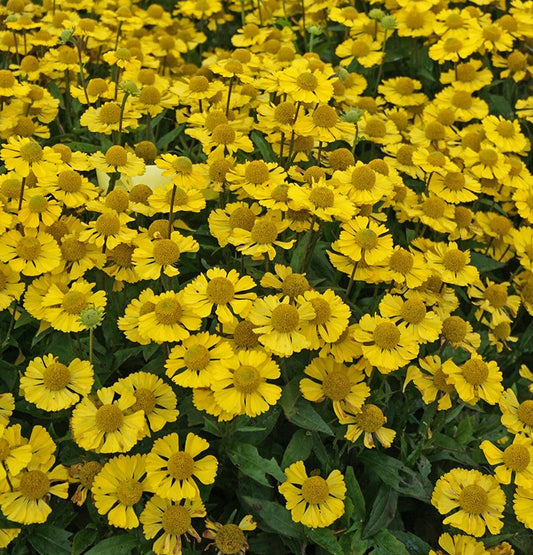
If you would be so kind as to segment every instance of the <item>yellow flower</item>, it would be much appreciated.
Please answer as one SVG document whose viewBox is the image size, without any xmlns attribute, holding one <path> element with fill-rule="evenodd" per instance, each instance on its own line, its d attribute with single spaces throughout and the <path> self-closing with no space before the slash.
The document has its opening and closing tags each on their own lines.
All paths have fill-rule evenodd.
<svg viewBox="0 0 533 555">
<path fill-rule="evenodd" d="M 223 524 L 206 519 L 206 529 L 202 537 L 213 540 L 214 546 L 218 551 L 218 555 L 244 555 L 249 547 L 244 534 L 245 531 L 251 531 L 255 530 L 257 526 L 251 515 L 247 515 L 241 519 L 238 525 L 233 523 Z"/>
<path fill-rule="evenodd" d="M 328 144 L 341 140 L 352 144 L 355 137 L 355 124 L 342 120 L 334 107 L 327 104 L 319 104 L 310 116 L 303 116 L 298 119 L 294 128 L 296 133 L 303 136 L 311 136 L 320 143 Z"/>
<path fill-rule="evenodd" d="M 437 551 L 431 550 L 428 555 L 463 555 L 468 553 L 468 555 L 488 555 L 489 553 L 482 542 L 478 541 L 471 537 L 459 534 L 450 535 L 449 533 L 444 533 L 439 538 L 439 545 L 444 551 L 439 550 Z"/>
<path fill-rule="evenodd" d="M 99 108 L 89 107 L 81 116 L 79 121 L 82 126 L 87 127 L 90 132 L 95 133 L 101 133 L 106 135 L 110 135 L 114 132 L 121 130 L 127 131 L 136 129 L 139 125 L 138 121 L 140 114 L 129 107 L 127 102 L 123 111 L 120 103 L 115 101 L 104 102 Z"/>
<path fill-rule="evenodd" d="M 193 189 L 201 189 L 207 185 L 206 178 L 205 165 L 195 164 L 186 156 L 178 156 L 171 154 L 162 154 L 155 161 L 156 166 L 162 170 L 162 175 L 171 178 L 173 184 L 178 187 L 186 191 Z"/>
<path fill-rule="evenodd" d="M 346 406 L 339 420 L 341 424 L 347 424 L 347 430 L 344 438 L 351 442 L 355 442 L 363 434 L 363 442 L 365 447 L 370 449 L 375 447 L 374 434 L 377 439 L 384 448 L 389 448 L 396 435 L 395 431 L 384 426 L 387 420 L 383 412 L 377 405 L 370 403 L 366 403 L 358 410 L 352 410 Z"/>
<path fill-rule="evenodd" d="M 20 281 L 20 275 L 9 266 L 5 264 L 0 263 L 0 311 L 6 309 L 11 304 L 13 300 L 19 300 L 25 289 L 25 284 Z"/>
<path fill-rule="evenodd" d="M 467 122 L 473 119 L 483 119 L 488 115 L 489 111 L 487 103 L 481 99 L 474 97 L 471 92 L 465 90 L 460 88 L 451 87 L 447 87 L 435 96 L 433 103 L 436 107 L 445 108 L 451 107 L 453 110 L 455 121 Z"/>
<path fill-rule="evenodd" d="M 83 398 L 73 411 L 71 421 L 71 429 L 74 440 L 81 448 L 99 453 L 126 453 L 137 443 L 144 433 L 144 410 L 139 410 L 129 414 L 125 413 L 136 403 L 135 395 L 123 391 L 119 396 L 112 388 L 102 388 L 97 390 L 95 399 L 88 397 Z"/>
<path fill-rule="evenodd" d="M 127 227 L 127 223 L 132 219 L 124 213 L 118 213 L 112 209 L 107 209 L 95 219 L 91 221 L 86 225 L 84 230 L 79 233 L 79 241 L 92 243 L 99 247 L 104 251 L 108 248 L 112 249 L 121 243 L 130 241 L 136 237 L 137 233 L 136 231 Z"/>
<path fill-rule="evenodd" d="M 363 35 L 356 38 L 350 38 L 338 44 L 335 50 L 336 55 L 341 59 L 342 65 L 349 66 L 355 60 L 362 66 L 366 68 L 374 67 L 382 62 L 384 55 L 381 44 L 368 36 Z"/>
<path fill-rule="evenodd" d="M 370 394 L 370 389 L 364 381 L 364 374 L 356 365 L 348 366 L 337 362 L 331 357 L 317 357 L 304 369 L 304 373 L 313 379 L 305 378 L 300 381 L 300 390 L 304 398 L 313 402 L 321 402 L 327 398 L 331 400 L 335 413 L 339 419 L 343 419 L 345 407 L 352 412 L 360 410 L 365 400 Z"/>
<path fill-rule="evenodd" d="M 99 514 L 106 515 L 109 523 L 117 528 L 131 529 L 139 526 L 139 520 L 134 508 L 136 504 L 140 501 L 145 490 L 144 480 L 146 455 L 137 454 L 132 456 L 121 455 L 108 460 L 99 473 L 95 476 L 91 490 L 93 494 L 94 503 Z"/>
<path fill-rule="evenodd" d="M 110 173 L 120 172 L 124 176 L 130 177 L 143 175 L 145 171 L 145 165 L 143 160 L 130 151 L 119 145 L 113 145 L 106 151 L 105 155 L 101 152 L 93 153 L 92 160 L 95 168 L 103 172 Z"/>
<path fill-rule="evenodd" d="M 138 298 L 131 301 L 125 309 L 125 314 L 118 319 L 118 327 L 130 341 L 145 345 L 149 344 L 152 340 L 148 337 L 144 336 L 139 333 L 139 318 L 144 314 L 154 310 L 155 305 L 152 301 L 155 295 L 151 289 L 147 288 L 141 292 Z"/>
<path fill-rule="evenodd" d="M 431 501 L 441 514 L 453 513 L 445 518 L 443 523 L 451 525 L 467 533 L 477 537 L 484 536 L 487 527 L 491 534 L 498 534 L 503 526 L 502 520 L 505 503 L 505 495 L 494 476 L 486 475 L 476 470 L 470 470 L 459 468 L 455 468 L 440 477 L 435 486 Z"/>
<path fill-rule="evenodd" d="M 418 92 L 422 86 L 421 82 L 407 77 L 396 77 L 382 81 L 378 88 L 378 92 L 383 95 L 388 102 L 399 107 L 410 107 L 427 103 L 427 98 L 425 94 Z"/>
<path fill-rule="evenodd" d="M 88 493 L 90 493 L 95 477 L 99 473 L 103 466 L 101 463 L 95 460 L 90 460 L 86 462 L 75 464 L 69 468 L 69 481 L 72 483 L 77 483 L 79 484 L 74 494 L 71 499 L 76 505 L 81 506 L 85 503 Z"/>
<path fill-rule="evenodd" d="M 214 307 L 218 320 L 222 323 L 231 322 L 235 314 L 245 317 L 248 313 L 257 294 L 249 291 L 257 285 L 250 276 L 240 276 L 236 270 L 227 271 L 221 268 L 216 267 L 208 270 L 205 275 L 201 273 L 184 291 L 185 298 L 196 307 L 198 316 L 205 317 L 211 313 Z"/>
<path fill-rule="evenodd" d="M 170 500 L 154 495 L 147 503 L 139 518 L 143 526 L 143 531 L 145 538 L 150 539 L 159 536 L 153 544 L 152 549 L 157 555 L 182 554 L 182 536 L 191 536 L 199 542 L 200 537 L 192 526 L 192 518 L 202 517 L 206 515 L 205 508 L 199 496 L 193 499 L 182 499 L 175 503 Z"/>
<path fill-rule="evenodd" d="M 448 377 L 449 367 L 454 364 L 451 360 L 441 361 L 440 357 L 436 355 L 429 355 L 418 360 L 418 366 L 413 365 L 408 367 L 406 377 L 404 384 L 404 390 L 408 383 L 412 381 L 421 394 L 425 404 L 429 404 L 439 398 L 437 405 L 437 410 L 447 410 L 451 408 L 452 404 L 450 396 L 455 390 L 454 385 Z"/>
<path fill-rule="evenodd" d="M 281 264 L 275 264 L 274 267 L 275 274 L 268 272 L 264 273 L 260 283 L 262 287 L 278 289 L 280 294 L 288 296 L 293 301 L 299 296 L 303 294 L 311 288 L 310 284 L 304 274 L 295 273 L 290 266 L 285 266 Z"/>
<path fill-rule="evenodd" d="M 518 487 L 515 492 L 514 498 L 513 507 L 517 520 L 525 525 L 529 529 L 533 529 L 533 488 Z"/>
<path fill-rule="evenodd" d="M 98 191 L 96 187 L 87 178 L 77 171 L 73 169 L 64 169 L 57 173 L 46 175 L 39 179 L 39 184 L 44 192 L 51 194 L 54 198 L 69 208 L 78 208 L 97 197 Z"/>
<path fill-rule="evenodd" d="M 80 397 L 88 395 L 94 382 L 94 373 L 92 365 L 88 362 L 75 358 L 68 366 L 62 363 L 51 353 L 31 360 L 25 372 L 20 379 L 20 388 L 22 393 L 27 401 L 34 404 L 39 408 L 48 411 L 58 411 L 68 408 L 77 403 Z"/>
<path fill-rule="evenodd" d="M 176 421 L 179 411 L 176 407 L 177 403 L 176 395 L 170 386 L 153 373 L 141 371 L 129 374 L 127 377 L 119 379 L 113 386 L 119 393 L 124 390 L 135 396 L 136 402 L 129 410 L 136 413 L 140 408 L 144 413 L 146 424 L 151 431 L 156 432 L 162 429 L 167 423 Z"/>
<path fill-rule="evenodd" d="M 469 251 L 460 250 L 455 242 L 451 242 L 447 244 L 443 243 L 435 243 L 425 252 L 428 262 L 439 275 L 443 282 L 455 285 L 464 286 L 479 281 L 479 276 L 478 271 L 476 267 L 469 264 L 470 260 L 470 255 Z"/>
<path fill-rule="evenodd" d="M 346 493 L 346 487 L 343 476 L 339 470 L 333 470 L 326 479 L 318 475 L 308 476 L 303 461 L 297 461 L 284 470 L 287 480 L 277 488 L 285 498 L 287 509 L 291 511 L 291 518 L 296 522 L 300 522 L 304 525 L 311 528 L 320 528 L 327 527 L 343 515 L 345 510 L 344 500 Z"/>
<path fill-rule="evenodd" d="M 314 319 L 316 314 L 312 304 L 307 301 L 300 303 L 297 307 L 289 304 L 289 296 L 280 300 L 274 295 L 256 299 L 248 317 L 256 327 L 253 332 L 259 336 L 259 341 L 266 349 L 279 356 L 288 357 L 294 353 L 309 348 L 310 344 L 302 329 L 305 323 Z"/>
<path fill-rule="evenodd" d="M 333 95 L 333 86 L 329 79 L 334 72 L 330 69 L 324 69 L 323 71 L 309 67 L 309 62 L 305 58 L 301 58 L 294 61 L 290 67 L 278 73 L 279 89 L 296 102 L 311 103 L 320 103 L 327 104 Z"/>
<path fill-rule="evenodd" d="M 197 481 L 207 485 L 215 481 L 218 463 L 216 458 L 212 455 L 207 455 L 200 459 L 195 458 L 209 447 L 209 443 L 204 439 L 192 433 L 187 434 L 183 451 L 179 449 L 180 439 L 177 433 L 172 433 L 156 440 L 146 459 L 146 468 L 147 476 L 145 485 L 148 491 L 157 492 L 159 496 L 174 501 L 178 501 L 182 499 L 196 499 L 199 495 Z"/>
<path fill-rule="evenodd" d="M 23 202 L 17 216 L 20 223 L 26 228 L 37 228 L 42 224 L 49 226 L 60 218 L 62 211 L 62 207 L 56 201 L 47 198 L 41 194 L 35 194 L 35 191 L 31 190 L 25 194 Z"/>
<path fill-rule="evenodd" d="M 260 204 L 254 203 L 250 206 L 244 202 L 227 203 L 223 209 L 216 209 L 211 211 L 208 218 L 209 230 L 212 236 L 216 238 L 220 246 L 224 246 L 228 244 L 229 238 L 235 229 L 243 229 L 251 231 L 255 222 L 256 218 L 261 212 Z"/>
<path fill-rule="evenodd" d="M 33 448 L 21 434 L 21 424 L 16 424 L 3 429 L 0 438 L 0 450 L 2 463 L 0 465 L 0 484 L 2 484 L 1 491 L 9 491 L 10 487 L 7 478 L 18 475 L 23 470 L 27 468 L 34 455 Z"/>
<path fill-rule="evenodd" d="M 500 117 L 491 115 L 483 119 L 482 125 L 487 139 L 493 143 L 500 151 L 505 153 L 509 152 L 522 155 L 529 151 L 531 147 L 529 140 L 524 135 L 521 131 L 520 125 L 518 120 L 511 121 Z"/>
<path fill-rule="evenodd" d="M 280 387 L 266 381 L 280 378 L 280 369 L 276 362 L 272 360 L 266 352 L 258 350 L 239 350 L 226 366 L 217 366 L 213 371 L 210 386 L 214 393 L 214 398 L 219 407 L 226 412 L 235 415 L 245 414 L 253 418 L 269 410 L 270 406 L 275 405 L 281 396 L 282 391 Z"/>
<path fill-rule="evenodd" d="M 25 138 L 9 137 L 7 143 L 0 149 L 0 157 L 4 162 L 6 169 L 9 171 L 13 170 L 20 176 L 24 178 L 28 176 L 31 172 L 38 178 L 51 174 L 55 174 L 61 161 L 60 155 L 49 147 L 41 147 L 37 142 L 30 138 Z"/>
<path fill-rule="evenodd" d="M 519 402 L 515 393 L 512 389 L 506 389 L 502 394 L 499 401 L 500 409 L 502 413 L 501 422 L 510 433 L 516 434 L 520 433 L 533 438 L 533 400 L 529 399 Z"/>
<path fill-rule="evenodd" d="M 516 434 L 512 443 L 502 451 L 492 443 L 486 440 L 481 443 L 480 447 L 490 465 L 496 466 L 494 472 L 499 482 L 503 484 L 508 484 L 512 481 L 518 486 L 529 488 L 533 487 L 533 439 L 522 435 L 523 434 Z M 514 480 L 511 479 L 514 472 Z"/>
<path fill-rule="evenodd" d="M 173 347 L 165 364 L 166 374 L 175 383 L 182 387 L 193 388 L 210 387 L 216 370 L 220 367 L 228 367 L 231 363 L 234 353 L 228 341 L 217 335 L 213 335 L 206 332 L 201 332 L 184 339 L 180 344 Z"/>
</svg>

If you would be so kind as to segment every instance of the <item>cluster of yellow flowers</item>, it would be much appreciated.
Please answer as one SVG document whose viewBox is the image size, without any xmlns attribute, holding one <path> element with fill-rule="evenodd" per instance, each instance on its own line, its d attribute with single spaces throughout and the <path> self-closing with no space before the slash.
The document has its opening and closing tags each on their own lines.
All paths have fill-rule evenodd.
<svg viewBox="0 0 533 555">
<path fill-rule="evenodd" d="M 451 526 L 469 535 L 443 533 L 438 554 L 514 553 L 509 543 L 488 549 L 478 538 L 501 533 L 506 500 L 514 495 L 510 520 L 533 529 L 533 372 L 508 355 L 533 316 L 533 177 L 529 170 L 533 108 L 529 81 L 532 71 L 533 1 L 392 0 L 348 3 L 304 0 L 179 0 L 172 11 L 160 5 L 107 0 L 9 0 L 0 10 L 0 301 L 3 356 L 20 370 L 11 383 L 19 391 L 0 394 L 0 510 L 15 526 L 46 522 L 52 510 L 51 494 L 67 500 L 69 483 L 78 485 L 71 501 L 80 506 L 90 502 L 112 527 L 141 530 L 156 554 L 181 554 L 183 537 L 200 541 L 197 526 L 221 554 L 244 553 L 249 546 L 244 534 L 258 525 L 216 475 L 236 473 L 223 450 L 235 440 L 235 426 L 271 413 L 282 404 L 271 429 L 306 425 L 290 416 L 303 405 L 352 453 L 385 448 L 402 460 L 410 433 L 402 429 L 409 415 L 431 416 L 423 435 L 411 434 L 420 455 L 451 420 L 438 419 L 447 412 L 498 417 L 489 434 L 475 438 L 472 450 L 482 451 L 495 473 L 435 463 L 432 503 Z M 294 522 L 313 529 L 328 527 L 345 514 L 347 460 L 338 454 L 333 467 L 307 473 L 304 456 L 294 457 L 278 473 L 279 489 Z M 202 520 L 213 485 L 242 515 L 238 525 L 221 504 L 210 504 L 217 520 Z M 23 528 L 0 528 L 0 547 L 6 547 Z M 277 458 L 288 442 L 279 434 L 279 450 L 265 448 Z M 64 440 L 72 445 L 71 454 L 61 452 Z"/>
</svg>

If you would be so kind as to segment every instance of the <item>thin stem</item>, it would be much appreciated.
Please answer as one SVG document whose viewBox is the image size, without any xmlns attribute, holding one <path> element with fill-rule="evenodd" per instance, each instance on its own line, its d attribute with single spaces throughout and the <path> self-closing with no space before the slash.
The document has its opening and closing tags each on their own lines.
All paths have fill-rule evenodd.
<svg viewBox="0 0 533 555">
<path fill-rule="evenodd" d="M 118 144 L 121 145 L 122 141 L 122 135 L 123 119 L 124 115 L 125 107 L 129 93 L 125 92 L 121 105 L 120 110 L 119 126 L 118 133 Z"/>
<path fill-rule="evenodd" d="M 173 183 L 172 193 L 171 191 L 170 208 L 168 222 L 168 238 L 170 238 L 172 229 L 173 223 L 174 214 L 173 213 L 176 190 L 177 186 Z"/>
<path fill-rule="evenodd" d="M 23 197 L 25 188 L 26 177 L 25 176 L 22 180 L 21 184 L 19 201 L 18 204 L 18 211 L 20 211 L 22 206 L 23 201 Z"/>
<path fill-rule="evenodd" d="M 92 328 L 90 328 L 89 331 L 89 361 L 92 365 L 93 359 L 93 336 L 94 332 Z"/>
<path fill-rule="evenodd" d="M 385 57 L 385 48 L 387 37 L 387 29 L 384 30 L 384 31 L 382 52 L 383 50 L 383 56 L 380 63 L 377 75 L 377 79 L 376 80 L 374 93 L 376 94 L 377 92 L 378 87 L 380 83 L 383 70 L 384 61 Z"/>
<path fill-rule="evenodd" d="M 344 297 L 345 302 L 348 298 L 351 292 L 354 282 L 354 276 L 356 271 L 357 265 L 356 261 L 355 263 L 354 261 L 354 266 L 350 276 L 349 281 Z"/>
<path fill-rule="evenodd" d="M 227 100 L 225 113 L 227 117 L 228 116 L 230 107 L 230 102 L 233 85 L 235 78 L 235 76 L 232 76 L 230 80 L 229 86 Z"/>
<path fill-rule="evenodd" d="M 79 65 L 80 69 L 79 73 L 80 77 L 80 81 L 83 88 L 85 97 L 87 104 L 90 104 L 84 73 L 84 68 L 82 58 L 82 50 L 80 42 L 78 40 L 74 40 L 77 48 Z"/>
</svg>

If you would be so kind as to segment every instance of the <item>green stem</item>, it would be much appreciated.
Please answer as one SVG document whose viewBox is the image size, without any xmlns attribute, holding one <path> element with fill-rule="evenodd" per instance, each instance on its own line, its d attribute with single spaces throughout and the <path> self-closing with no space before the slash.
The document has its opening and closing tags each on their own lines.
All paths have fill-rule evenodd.
<svg viewBox="0 0 533 555">
<path fill-rule="evenodd" d="M 124 115 L 125 107 L 129 93 L 125 92 L 121 105 L 120 110 L 119 128 L 118 131 L 118 144 L 121 145 L 122 143 L 122 135 L 123 119 Z"/>
<path fill-rule="evenodd" d="M 177 185 L 173 184 L 172 193 L 171 191 L 170 208 L 168 222 L 168 237 L 170 240 L 173 223 L 174 214 L 173 213 L 174 205 L 176 190 L 176 186 Z"/>
<path fill-rule="evenodd" d="M 93 336 L 94 332 L 92 328 L 90 328 L 89 331 L 89 361 L 92 365 L 93 359 Z"/>
</svg>

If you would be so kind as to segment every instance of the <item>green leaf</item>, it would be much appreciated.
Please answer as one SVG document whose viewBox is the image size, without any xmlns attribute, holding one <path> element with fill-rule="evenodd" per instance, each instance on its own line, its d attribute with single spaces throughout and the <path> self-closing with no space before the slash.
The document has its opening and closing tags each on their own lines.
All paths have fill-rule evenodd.
<svg viewBox="0 0 533 555">
<path fill-rule="evenodd" d="M 471 263 L 477 268 L 480 273 L 484 273 L 502 268 L 505 265 L 500 262 L 496 261 L 491 258 L 480 253 L 475 252 L 471 252 Z"/>
<path fill-rule="evenodd" d="M 355 521 L 358 521 L 360 525 L 364 520 L 366 516 L 366 503 L 360 487 L 354 473 L 353 467 L 349 466 L 345 472 L 345 480 L 348 496 L 354 504 L 354 510 L 353 514 Z"/>
<path fill-rule="evenodd" d="M 292 521 L 289 511 L 277 503 L 252 497 L 242 496 L 243 503 L 247 505 L 256 518 L 263 523 L 264 527 L 268 528 L 277 534 L 293 538 L 300 538 L 302 527 Z"/>
<path fill-rule="evenodd" d="M 313 442 L 312 435 L 307 431 L 300 429 L 294 434 L 286 448 L 281 464 L 281 468 L 286 468 L 295 462 L 300 460 L 305 461 L 312 451 Z"/>
<path fill-rule="evenodd" d="M 87 551 L 84 555 L 130 555 L 137 545 L 137 540 L 135 536 L 127 534 L 121 534 L 113 536 L 102 541 Z"/>
<path fill-rule="evenodd" d="M 324 433 L 333 437 L 333 432 L 329 426 L 315 410 L 308 401 L 301 398 L 296 403 L 292 412 L 292 413 L 286 415 L 289 421 L 300 428 Z"/>
<path fill-rule="evenodd" d="M 346 532 L 342 534 L 339 543 L 343 549 L 344 553 L 347 555 L 364 555 L 368 552 L 368 548 L 371 546 L 371 542 L 367 540 L 363 540 L 361 536 L 361 531 L 359 530 L 351 536 Z"/>
<path fill-rule="evenodd" d="M 328 554 L 335 555 L 344 555 L 342 549 L 337 540 L 333 534 L 330 529 L 306 529 L 306 536 L 315 544 L 321 547 L 326 550 Z"/>
<path fill-rule="evenodd" d="M 390 532 L 387 530 L 382 530 L 375 536 L 374 540 L 375 548 L 372 555 L 388 555 L 392 554 L 397 555 L 410 555 L 410 552 L 406 549 L 405 545 Z"/>
<path fill-rule="evenodd" d="M 183 132 L 185 125 L 181 125 L 171 130 L 162 136 L 157 142 L 157 146 L 158 150 L 163 151 L 168 150 L 169 145 L 179 134 Z"/>
<path fill-rule="evenodd" d="M 514 119 L 514 114 L 513 109 L 508 99 L 503 96 L 490 94 L 486 97 L 491 113 L 505 117 L 507 119 Z"/>
<path fill-rule="evenodd" d="M 259 455 L 257 448 L 253 445 L 240 443 L 234 446 L 228 453 L 229 458 L 233 463 L 242 473 L 263 485 L 270 487 L 272 486 L 265 474 L 272 476 L 281 482 L 285 481 L 285 475 L 274 458 L 269 460 Z"/>
<path fill-rule="evenodd" d="M 262 134 L 255 130 L 250 133 L 250 138 L 261 154 L 262 158 L 265 162 L 271 162 L 276 160 L 276 156 Z"/>
<path fill-rule="evenodd" d="M 392 532 L 403 544 L 407 550 L 410 555 L 426 555 L 431 551 L 431 546 L 414 534 L 409 532 L 399 531 L 394 530 Z"/>
<path fill-rule="evenodd" d="M 363 538 L 367 539 L 372 537 L 380 531 L 386 528 L 388 524 L 392 521 L 396 513 L 397 503 L 398 497 L 397 493 L 386 486 L 382 486 L 378 491 L 375 499 L 367 522 L 363 530 Z"/>
<path fill-rule="evenodd" d="M 81 555 L 86 552 L 89 547 L 94 544 L 98 537 L 98 530 L 92 525 L 90 525 L 85 528 L 78 531 L 75 535 L 72 542 L 72 555 Z"/>
<path fill-rule="evenodd" d="M 69 539 L 71 534 L 65 530 L 59 527 L 51 525 L 42 525 L 34 527 L 28 537 L 29 542 L 39 555 L 70 555 L 71 551 L 71 545 Z"/>
</svg>

